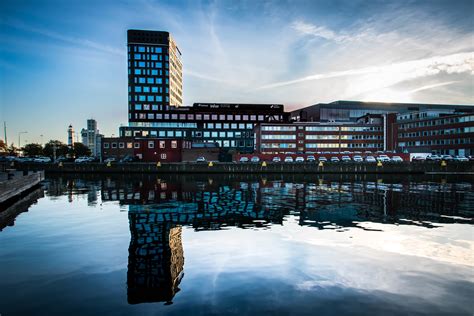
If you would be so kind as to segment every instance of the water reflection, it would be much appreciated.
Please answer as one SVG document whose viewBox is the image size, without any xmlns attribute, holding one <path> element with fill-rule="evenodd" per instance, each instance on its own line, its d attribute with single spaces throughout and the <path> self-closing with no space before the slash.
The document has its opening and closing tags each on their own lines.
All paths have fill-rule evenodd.
<svg viewBox="0 0 474 316">
<path fill-rule="evenodd" d="M 229 225 L 247 229 L 266 229 L 273 225 L 281 225 L 290 216 L 297 219 L 298 225 L 314 227 L 320 230 L 331 230 L 342 231 L 351 228 L 382 231 L 384 226 L 368 227 L 364 223 L 388 223 L 400 225 L 413 225 L 426 228 L 435 228 L 441 224 L 456 223 L 474 224 L 474 196 L 472 179 L 449 178 L 443 177 L 389 178 L 341 176 L 307 177 L 272 176 L 257 178 L 250 176 L 178 176 L 115 177 L 79 179 L 71 177 L 60 177 L 49 180 L 47 184 L 47 196 L 67 195 L 70 202 L 78 198 L 86 198 L 89 205 L 107 202 L 118 202 L 127 209 L 131 236 L 128 261 L 127 288 L 128 303 L 161 302 L 171 304 L 184 276 L 184 252 L 182 242 L 182 226 L 190 226 L 196 231 L 226 229 Z"/>
<path fill-rule="evenodd" d="M 27 212 L 30 206 L 35 203 L 41 198 L 44 197 L 44 190 L 41 186 L 25 193 L 20 197 L 6 205 L 0 205 L 0 231 L 4 230 L 7 226 L 14 226 L 15 220 L 17 216 L 24 212 Z"/>
</svg>

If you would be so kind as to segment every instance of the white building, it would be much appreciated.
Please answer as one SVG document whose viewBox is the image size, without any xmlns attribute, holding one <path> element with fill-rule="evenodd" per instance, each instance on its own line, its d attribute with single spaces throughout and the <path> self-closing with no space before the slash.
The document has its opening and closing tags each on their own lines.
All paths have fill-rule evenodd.
<svg viewBox="0 0 474 316">
<path fill-rule="evenodd" d="M 86 146 L 91 150 L 91 154 L 96 157 L 100 157 L 101 151 L 101 140 L 103 136 L 104 135 L 100 134 L 98 129 L 97 128 L 97 124 L 96 120 L 92 119 L 88 119 L 87 122 L 87 128 L 83 128 L 81 131 L 82 141 L 82 143 Z"/>
</svg>

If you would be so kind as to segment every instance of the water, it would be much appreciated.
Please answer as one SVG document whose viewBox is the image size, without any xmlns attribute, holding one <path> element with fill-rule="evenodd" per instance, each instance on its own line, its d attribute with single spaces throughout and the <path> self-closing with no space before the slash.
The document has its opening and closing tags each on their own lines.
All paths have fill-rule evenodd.
<svg viewBox="0 0 474 316">
<path fill-rule="evenodd" d="M 472 315 L 474 291 L 474 179 L 454 176 L 379 177 L 373 176 L 263 176 L 257 175 L 233 176 L 175 176 L 85 177 L 64 176 L 47 179 L 44 190 L 34 191 L 31 200 L 39 199 L 27 211 L 0 218 L 0 315 L 240 315 L 339 315 L 343 314 L 406 315 Z"/>
</svg>

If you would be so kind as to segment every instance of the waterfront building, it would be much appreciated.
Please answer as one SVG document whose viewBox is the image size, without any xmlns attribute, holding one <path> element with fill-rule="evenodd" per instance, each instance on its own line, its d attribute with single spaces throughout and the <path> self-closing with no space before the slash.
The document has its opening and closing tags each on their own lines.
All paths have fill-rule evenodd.
<svg viewBox="0 0 474 316">
<path fill-rule="evenodd" d="M 82 129 L 81 132 L 82 139 L 82 143 L 86 146 L 91 150 L 91 155 L 96 157 L 100 157 L 101 151 L 101 142 L 103 135 L 99 133 L 97 126 L 97 121 L 93 119 L 87 119 L 87 127 Z"/>
<path fill-rule="evenodd" d="M 321 103 L 301 108 L 291 112 L 291 119 L 295 121 L 304 122 L 321 122 L 344 121 L 355 121 L 360 117 L 368 113 L 373 114 L 401 113 L 406 112 L 421 111 L 430 110 L 467 112 L 474 113 L 474 107 L 470 105 L 456 105 L 434 104 L 412 103 L 395 103 L 373 102 L 351 101 L 336 101 L 329 103 Z"/>
<path fill-rule="evenodd" d="M 430 110 L 428 111 L 401 113 L 397 114 L 397 118 L 395 126 L 396 136 L 396 148 L 398 151 L 414 153 L 428 153 L 458 155 L 474 155 L 474 113 L 469 114 L 463 113 Z"/>
<path fill-rule="evenodd" d="M 172 107 L 165 111 L 150 112 L 147 116 L 148 120 L 143 122 L 135 123 L 133 128 L 127 127 L 120 127 L 120 137 L 143 137 L 178 138 L 206 143 L 217 143 L 222 148 L 227 151 L 233 150 L 244 153 L 250 153 L 254 151 L 254 135 L 253 130 L 257 124 L 273 122 L 288 122 L 289 114 L 284 112 L 283 104 L 242 104 L 220 103 L 194 103 L 192 107 Z"/>
<path fill-rule="evenodd" d="M 336 152 L 341 153 L 347 151 L 377 151 L 386 149 L 387 145 L 387 141 L 385 140 L 384 123 L 387 117 L 382 115 L 366 115 L 361 117 L 355 122 L 298 122 L 283 124 L 260 124 L 255 128 L 256 142 L 256 151 L 260 153 L 271 154 L 304 153 L 331 152 Z"/>
<path fill-rule="evenodd" d="M 181 153 L 183 146 L 186 146 L 181 138 L 174 139 L 158 138 L 125 137 L 115 138 L 107 138 L 102 138 L 102 156 L 104 159 L 109 158 L 114 158 L 118 160 L 128 157 L 136 159 L 145 162 L 156 162 L 160 161 L 167 162 L 179 162 L 182 160 Z"/>
</svg>

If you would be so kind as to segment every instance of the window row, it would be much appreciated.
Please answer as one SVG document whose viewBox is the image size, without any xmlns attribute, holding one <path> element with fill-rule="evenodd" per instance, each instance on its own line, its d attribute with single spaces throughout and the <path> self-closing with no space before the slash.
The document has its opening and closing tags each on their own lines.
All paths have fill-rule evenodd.
<svg viewBox="0 0 474 316">
<path fill-rule="evenodd" d="M 150 86 L 135 86 L 134 88 L 134 92 L 137 93 L 163 93 L 163 89 L 162 87 Z M 168 93 L 170 89 L 166 88 L 165 88 L 165 93 Z M 129 87 L 129 92 L 131 92 L 131 87 Z"/>
<path fill-rule="evenodd" d="M 143 77 L 134 77 L 134 83 L 137 84 L 162 84 L 162 78 Z M 169 80 L 167 77 L 165 80 L 166 85 L 167 84 L 169 84 Z"/>
<path fill-rule="evenodd" d="M 128 52 L 151 53 L 160 53 L 160 55 L 163 51 L 163 49 L 162 47 L 154 46 L 138 46 L 132 45 L 128 47 Z M 165 53 L 167 52 L 166 48 L 165 50 L 164 48 Z"/>
<path fill-rule="evenodd" d="M 136 53 L 132 55 L 130 54 L 129 53 L 128 59 L 131 60 L 131 59 L 138 60 L 148 60 L 155 61 L 162 60 L 162 59 L 161 55 L 157 54 L 148 54 Z M 169 60 L 168 55 L 165 55 L 164 58 L 165 62 Z M 131 58 L 132 57 L 134 58 Z"/>
</svg>

